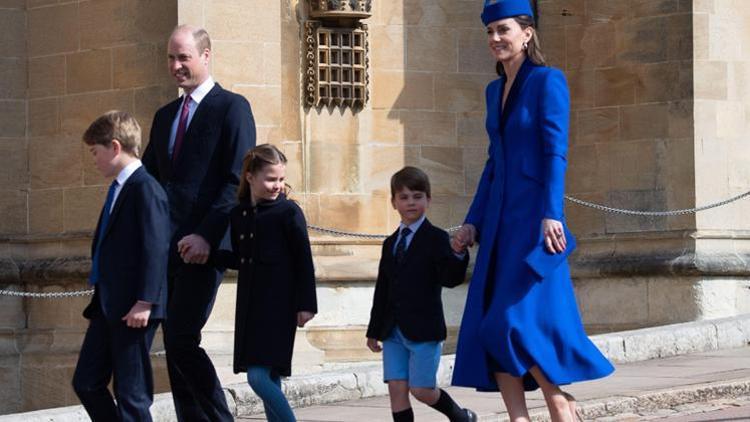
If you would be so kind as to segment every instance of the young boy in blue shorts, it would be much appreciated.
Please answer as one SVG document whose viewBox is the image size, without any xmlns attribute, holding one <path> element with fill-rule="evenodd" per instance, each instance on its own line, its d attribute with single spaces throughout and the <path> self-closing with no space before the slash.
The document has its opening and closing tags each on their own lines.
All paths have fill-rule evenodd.
<svg viewBox="0 0 750 422">
<path fill-rule="evenodd" d="M 409 394 L 447 416 L 451 422 L 476 421 L 478 416 L 472 411 L 458 406 L 446 391 L 437 388 L 436 374 L 439 366 L 442 344 L 446 337 L 446 328 L 441 299 L 441 287 L 455 287 L 464 281 L 469 259 L 466 247 L 457 242 L 452 242 L 445 231 L 432 225 L 426 218 L 425 213 L 431 201 L 429 177 L 421 169 L 406 166 L 391 177 L 391 203 L 401 216 L 400 228 L 384 241 L 379 267 L 367 336 L 367 346 L 374 352 L 383 351 L 384 380 L 388 385 L 392 413 L 394 422 L 414 421 L 414 416 L 409 399 Z"/>
</svg>

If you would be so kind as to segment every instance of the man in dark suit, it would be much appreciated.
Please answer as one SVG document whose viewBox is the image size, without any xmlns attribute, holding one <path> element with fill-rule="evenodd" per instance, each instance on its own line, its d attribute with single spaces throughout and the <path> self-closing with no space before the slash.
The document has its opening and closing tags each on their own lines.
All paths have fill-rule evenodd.
<svg viewBox="0 0 750 422">
<path fill-rule="evenodd" d="M 223 271 L 206 263 L 211 252 L 227 242 L 228 214 L 235 203 L 243 154 L 255 144 L 255 126 L 249 102 L 243 97 L 223 89 L 210 76 L 208 67 L 211 55 L 210 37 L 205 30 L 189 26 L 179 26 L 173 31 L 168 44 L 169 71 L 185 94 L 156 112 L 143 162 L 148 171 L 161 182 L 169 198 L 172 236 L 169 261 L 168 319 L 164 322 L 164 336 L 168 370 L 177 417 L 181 421 L 226 421 L 233 420 L 214 368 L 208 356 L 200 346 L 201 331 L 211 312 Z"/>
<path fill-rule="evenodd" d="M 145 171 L 138 158 L 141 142 L 141 130 L 137 122 L 125 112 L 113 111 L 105 114 L 92 123 L 83 136 L 84 142 L 88 145 L 96 166 L 103 176 L 113 179 L 97 227 L 92 245 L 92 267 L 89 281 L 95 288 L 95 295 L 83 314 L 90 321 L 81 350 L 73 381 L 73 387 L 93 421 L 151 421 L 149 408 L 153 400 L 153 384 L 149 351 L 159 321 L 165 317 L 169 228 L 169 213 L 167 197 L 159 183 Z M 116 405 L 107 387 L 112 376 Z"/>
<path fill-rule="evenodd" d="M 474 422 L 478 418 L 473 411 L 458 406 L 447 392 L 437 387 L 436 375 L 440 361 L 442 345 L 447 333 L 441 298 L 442 287 L 455 287 L 464 281 L 469 259 L 465 246 L 449 240 L 448 233 L 432 225 L 426 218 L 425 213 L 431 201 L 431 190 L 428 176 L 418 168 L 407 166 L 391 177 L 391 201 L 401 218 L 400 229 L 385 240 L 381 256 L 367 336 L 367 345 L 374 352 L 383 351 L 383 366 L 384 380 L 388 385 L 393 421 L 398 422 L 412 422 L 414 417 L 409 398 L 409 394 L 447 416 L 451 422 Z"/>
</svg>

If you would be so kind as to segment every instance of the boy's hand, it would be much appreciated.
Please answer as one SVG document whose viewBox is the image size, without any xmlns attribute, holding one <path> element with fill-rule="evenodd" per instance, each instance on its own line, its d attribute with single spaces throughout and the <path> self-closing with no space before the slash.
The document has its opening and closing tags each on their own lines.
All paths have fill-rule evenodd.
<svg viewBox="0 0 750 422">
<path fill-rule="evenodd" d="M 307 311 L 301 311 L 297 313 L 297 326 L 300 328 L 304 327 L 307 322 L 311 320 L 314 316 L 315 314 L 312 313 Z"/>
<path fill-rule="evenodd" d="M 372 352 L 377 353 L 382 351 L 382 347 L 379 343 L 377 339 L 372 338 L 368 338 L 367 341 L 367 346 Z"/>
<path fill-rule="evenodd" d="M 152 304 L 147 302 L 137 301 L 128 313 L 121 319 L 126 322 L 127 327 L 134 328 L 142 328 L 147 326 L 149 320 Z"/>
<path fill-rule="evenodd" d="M 455 236 L 450 239 L 450 244 L 452 249 L 454 253 L 458 254 L 462 254 L 466 252 L 467 248 L 467 245 L 458 240 Z"/>
<path fill-rule="evenodd" d="M 208 260 L 210 253 L 210 245 L 203 237 L 197 234 L 191 234 L 182 238 L 177 244 L 178 252 L 185 263 L 190 264 L 205 264 Z"/>
</svg>

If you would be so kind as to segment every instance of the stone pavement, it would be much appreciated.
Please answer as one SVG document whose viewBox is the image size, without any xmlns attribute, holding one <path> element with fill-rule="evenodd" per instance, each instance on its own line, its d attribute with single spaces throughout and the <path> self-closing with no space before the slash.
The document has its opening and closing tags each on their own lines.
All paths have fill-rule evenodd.
<svg viewBox="0 0 750 422">
<path fill-rule="evenodd" d="M 750 420 L 750 347 L 716 351 L 618 365 L 615 374 L 605 379 L 570 386 L 564 389 L 576 396 L 587 420 L 614 421 L 631 421 L 670 417 L 667 421 Z M 385 422 L 391 420 L 387 396 L 383 396 L 294 409 L 300 422 L 332 422 L 336 421 Z M 448 388 L 449 393 L 462 405 L 474 409 L 483 421 L 505 421 L 505 412 L 498 393 L 479 393 L 465 388 Z M 548 420 L 541 395 L 538 391 L 527 395 L 533 420 Z M 444 421 L 444 417 L 428 407 L 413 400 L 416 419 L 421 422 Z M 266 420 L 262 414 L 236 419 L 240 421 Z M 718 419 L 692 419 L 702 413 Z M 725 412 L 726 417 L 719 413 L 704 412 Z"/>
</svg>

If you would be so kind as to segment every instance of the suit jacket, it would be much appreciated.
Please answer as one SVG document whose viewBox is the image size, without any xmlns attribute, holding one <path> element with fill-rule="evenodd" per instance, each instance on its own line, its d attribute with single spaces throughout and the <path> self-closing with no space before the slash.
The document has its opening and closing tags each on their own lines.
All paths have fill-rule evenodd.
<svg viewBox="0 0 750 422">
<path fill-rule="evenodd" d="M 91 318 L 98 307 L 109 321 L 120 321 L 138 300 L 152 303 L 150 319 L 161 319 L 165 317 L 167 281 L 167 260 L 169 244 L 169 209 L 166 195 L 159 183 L 141 166 L 130 176 L 122 187 L 113 208 L 99 248 L 99 275 L 92 301 L 84 311 L 85 318 Z M 93 258 L 99 238 L 101 214 L 90 252 Z"/>
<path fill-rule="evenodd" d="M 462 260 L 457 258 L 450 247 L 448 234 L 425 219 L 414 235 L 406 252 L 403 263 L 397 265 L 393 251 L 398 235 L 398 230 L 384 241 L 379 267 L 367 337 L 382 340 L 386 339 L 396 324 L 407 339 L 418 342 L 441 341 L 446 338 L 446 329 L 441 296 L 442 287 L 455 287 L 464 281 L 469 260 L 468 252 Z"/>
<path fill-rule="evenodd" d="M 225 240 L 228 247 L 227 229 L 229 212 L 236 203 L 236 197 L 243 157 L 246 151 L 255 146 L 255 125 L 249 103 L 244 97 L 224 89 L 217 83 L 199 104 L 185 134 L 179 155 L 174 163 L 169 152 L 169 142 L 171 126 L 180 108 L 182 99 L 178 98 L 157 111 L 153 120 L 149 144 L 144 152 L 143 163 L 146 168 L 163 186 L 169 199 L 172 235 L 171 262 L 180 262 L 176 250 L 176 242 L 186 235 L 194 233 L 203 236 L 214 250 Z"/>
</svg>

